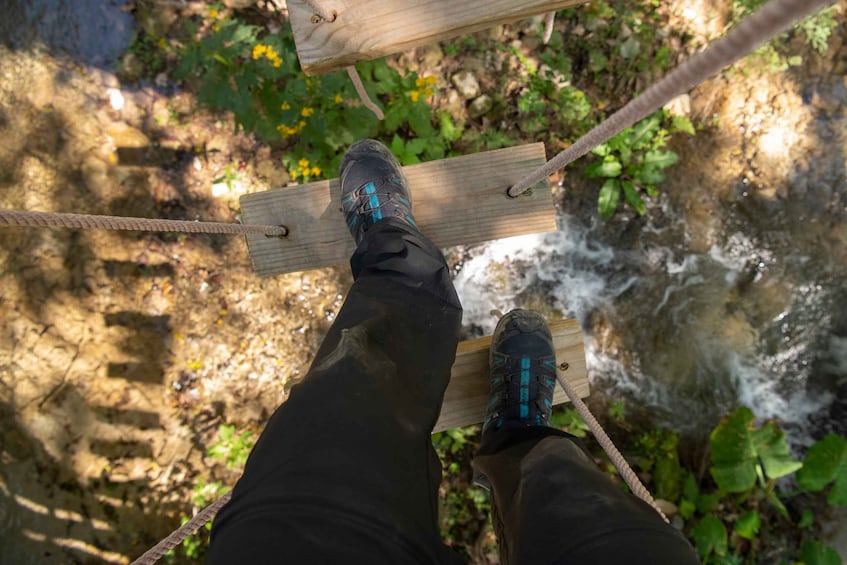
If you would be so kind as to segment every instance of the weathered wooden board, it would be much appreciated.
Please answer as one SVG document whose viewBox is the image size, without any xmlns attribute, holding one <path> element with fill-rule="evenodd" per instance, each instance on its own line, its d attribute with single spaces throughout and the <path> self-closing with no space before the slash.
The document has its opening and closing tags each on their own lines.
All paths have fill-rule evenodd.
<svg viewBox="0 0 847 565">
<path fill-rule="evenodd" d="M 338 17 L 333 22 L 313 21 L 314 11 L 302 0 L 288 0 L 287 4 L 301 66 L 307 74 L 314 75 L 345 67 L 361 60 L 373 59 L 426 44 L 471 33 L 497 25 L 580 4 L 588 0 L 319 0 L 322 6 L 330 12 L 335 11 Z"/>
<path fill-rule="evenodd" d="M 412 192 L 414 217 L 423 233 L 440 247 L 474 243 L 518 235 L 556 230 L 555 213 L 549 184 L 546 180 L 537 184 L 530 193 L 513 199 L 506 195 L 507 187 L 545 162 L 545 151 L 542 143 L 526 145 L 404 167 Z M 337 178 L 298 186 L 245 195 L 240 198 L 243 219 L 246 224 L 286 225 L 291 232 L 284 238 L 271 238 L 260 235 L 246 237 L 254 268 L 261 275 L 270 275 L 338 265 L 347 262 L 354 249 L 354 243 L 340 210 L 340 187 Z"/>
<path fill-rule="evenodd" d="M 484 421 L 489 394 L 489 364 L 488 359 L 491 336 L 460 343 L 452 370 L 451 379 L 446 391 L 441 413 L 434 430 L 436 432 L 447 429 L 480 423 Z M 550 323 L 558 364 L 567 363 L 569 367 L 562 373 L 567 381 L 577 392 L 582 399 L 589 395 L 589 387 L 582 331 L 576 320 L 567 319 Z M 561 387 L 557 384 L 553 405 L 565 403 L 568 399 Z"/>
</svg>

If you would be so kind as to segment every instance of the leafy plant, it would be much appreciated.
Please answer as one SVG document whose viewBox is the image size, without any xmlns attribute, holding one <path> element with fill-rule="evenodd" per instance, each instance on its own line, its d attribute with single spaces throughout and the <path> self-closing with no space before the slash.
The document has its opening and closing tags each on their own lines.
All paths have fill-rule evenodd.
<svg viewBox="0 0 847 565">
<path fill-rule="evenodd" d="M 232 111 L 238 126 L 254 132 L 265 141 L 280 142 L 291 150 L 282 158 L 292 178 L 306 182 L 337 170 L 343 149 L 356 140 L 367 137 L 399 135 L 403 138 L 416 136 L 421 150 L 401 154 L 407 164 L 418 159 L 435 159 L 443 157 L 449 145 L 433 125 L 431 110 L 426 100 L 433 94 L 437 80 L 433 77 L 421 77 L 414 73 L 403 76 L 383 61 L 361 62 L 358 69 L 369 93 L 385 106 L 385 120 L 381 122 L 363 106 L 347 74 L 341 71 L 308 78 L 300 69 L 291 31 L 288 27 L 269 33 L 236 17 L 224 17 L 216 10 L 210 10 L 205 20 L 190 27 L 191 38 L 179 52 L 179 63 L 173 74 L 196 89 L 200 103 L 211 108 Z"/>
<path fill-rule="evenodd" d="M 559 428 L 579 438 L 585 437 L 590 429 L 574 407 L 568 406 L 567 407 L 555 408 L 551 414 L 550 425 L 554 427 Z"/>
<path fill-rule="evenodd" d="M 591 178 L 606 178 L 598 197 L 598 208 L 601 218 L 608 221 L 617 209 L 621 198 L 641 216 L 646 212 L 646 205 L 641 195 L 654 196 L 658 194 L 657 185 L 665 180 L 664 170 L 676 163 L 679 157 L 673 151 L 662 150 L 666 145 L 670 133 L 677 131 L 693 134 L 693 126 L 689 120 L 678 116 L 672 119 L 668 127 L 663 126 L 667 121 L 665 112 L 660 110 L 632 127 L 625 129 L 605 143 L 596 147 L 591 151 L 601 159 L 590 164 L 586 169 L 586 175 Z"/>
<path fill-rule="evenodd" d="M 811 492 L 819 492 L 832 483 L 832 488 L 828 494 L 827 501 L 832 506 L 847 506 L 847 438 L 836 435 L 828 435 L 810 447 L 805 456 L 802 468 L 797 472 L 797 481 L 801 488 Z"/>
<path fill-rule="evenodd" d="M 210 457 L 223 460 L 229 469 L 242 468 L 246 463 L 247 459 L 255 444 L 254 434 L 250 429 L 237 434 L 235 425 L 230 425 L 222 424 L 218 430 L 218 440 L 208 448 L 207 453 Z"/>
</svg>

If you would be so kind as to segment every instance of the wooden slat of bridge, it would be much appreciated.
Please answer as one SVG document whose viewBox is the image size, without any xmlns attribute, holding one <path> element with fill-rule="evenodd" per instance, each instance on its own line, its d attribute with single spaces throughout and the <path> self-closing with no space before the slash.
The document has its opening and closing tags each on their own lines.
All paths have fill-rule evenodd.
<svg viewBox="0 0 847 565">
<path fill-rule="evenodd" d="M 314 75 L 345 67 L 361 60 L 373 59 L 453 37 L 466 35 L 483 29 L 580 4 L 588 0 L 436 0 L 320 0 L 321 5 L 329 11 L 335 11 L 339 15 L 334 22 L 313 22 L 314 13 L 303 0 L 289 0 L 287 4 L 300 63 L 306 74 Z"/>
<path fill-rule="evenodd" d="M 451 380 L 446 391 L 441 414 L 434 431 L 439 431 L 483 422 L 488 400 L 489 382 L 488 356 L 491 336 L 475 340 L 462 342 L 457 349 L 457 357 L 452 369 Z M 579 325 L 573 318 L 549 323 L 556 350 L 557 364 L 568 363 L 568 368 L 561 373 L 582 398 L 589 396 L 589 387 L 584 349 L 583 336 Z M 563 389 L 557 384 L 553 404 L 561 404 L 568 401 Z"/>
<path fill-rule="evenodd" d="M 546 180 L 538 183 L 530 192 L 513 199 L 506 195 L 507 188 L 525 175 L 544 163 L 546 158 L 543 143 L 535 143 L 403 167 L 412 191 L 414 216 L 423 233 L 440 247 L 468 244 L 525 234 L 552 231 L 556 229 L 554 208 L 549 184 Z M 247 235 L 248 248 L 256 271 L 261 275 L 271 275 L 339 265 L 347 262 L 354 249 L 354 244 L 340 210 L 340 190 L 338 179 L 334 179 L 241 196 L 242 218 L 246 224 L 286 225 L 291 233 L 284 239 Z"/>
</svg>

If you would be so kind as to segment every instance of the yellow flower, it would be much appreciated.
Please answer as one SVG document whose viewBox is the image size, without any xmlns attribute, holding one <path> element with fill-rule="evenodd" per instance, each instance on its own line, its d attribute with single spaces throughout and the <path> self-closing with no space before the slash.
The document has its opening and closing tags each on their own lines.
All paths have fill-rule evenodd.
<svg viewBox="0 0 847 565">
<path fill-rule="evenodd" d="M 318 176 L 320 175 L 322 171 L 321 170 L 318 166 L 313 166 L 311 170 L 311 175 L 314 176 Z"/>
<path fill-rule="evenodd" d="M 157 42 L 160 48 L 165 49 L 166 49 L 168 45 L 167 42 L 164 38 L 159 38 L 158 42 Z"/>
<path fill-rule="evenodd" d="M 298 127 L 301 129 L 305 128 L 306 124 L 306 122 L 301 120 L 298 124 Z"/>
<path fill-rule="evenodd" d="M 252 59 L 256 60 L 260 59 L 267 50 L 268 48 L 267 46 L 260 44 L 253 47 L 252 54 Z"/>
<path fill-rule="evenodd" d="M 339 93 L 340 94 L 336 94 L 334 100 L 336 104 L 339 104 L 343 102 L 343 98 L 341 94 Z"/>
<path fill-rule="evenodd" d="M 301 115 L 304 117 L 309 117 L 314 114 L 314 109 L 310 107 L 303 107 L 301 111 Z"/>
<path fill-rule="evenodd" d="M 212 27 L 213 31 L 218 32 L 216 31 L 220 31 L 220 25 L 216 23 L 212 25 Z"/>
<path fill-rule="evenodd" d="M 418 101 L 420 96 L 420 92 L 416 90 L 415 91 L 411 91 L 409 94 L 411 99 L 414 103 Z"/>
<path fill-rule="evenodd" d="M 281 59 L 278 58 L 273 60 L 273 65 L 275 68 L 279 68 L 280 67 L 282 62 Z"/>
<path fill-rule="evenodd" d="M 219 14 L 219 11 L 215 9 L 210 9 L 208 12 L 209 17 L 213 18 L 217 18 Z"/>
<path fill-rule="evenodd" d="M 309 164 L 310 164 L 309 160 L 305 158 L 301 158 L 298 162 L 299 167 L 302 169 L 308 168 Z"/>
<path fill-rule="evenodd" d="M 281 106 L 281 109 L 284 110 L 288 110 L 291 108 L 290 104 L 286 101 L 284 101 Z"/>
<path fill-rule="evenodd" d="M 290 173 L 290 175 L 292 179 L 296 179 L 296 178 L 298 174 L 296 170 L 291 170 Z"/>
<path fill-rule="evenodd" d="M 417 77 L 415 84 L 419 89 L 426 86 L 434 85 L 437 81 L 436 77 L 430 76 L 425 77 Z"/>
</svg>

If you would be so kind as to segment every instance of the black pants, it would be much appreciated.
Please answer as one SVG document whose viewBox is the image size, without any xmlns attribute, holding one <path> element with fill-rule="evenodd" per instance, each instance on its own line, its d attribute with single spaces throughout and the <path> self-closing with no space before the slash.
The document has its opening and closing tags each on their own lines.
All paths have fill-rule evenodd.
<svg viewBox="0 0 847 565">
<path fill-rule="evenodd" d="M 209 563 L 451 563 L 461 561 L 440 539 L 437 511 L 441 467 L 430 440 L 454 360 L 462 311 L 442 255 L 431 242 L 401 222 L 390 219 L 377 224 L 365 237 L 350 260 L 355 283 L 303 382 L 294 387 L 289 398 L 273 415 L 250 457 L 231 500 L 215 519 L 208 556 Z M 552 563 L 573 557 L 585 563 L 696 563 L 688 543 L 641 501 L 618 490 L 563 433 L 553 430 L 518 430 L 485 440 L 476 462 L 492 481 L 497 532 L 510 563 Z"/>
</svg>

